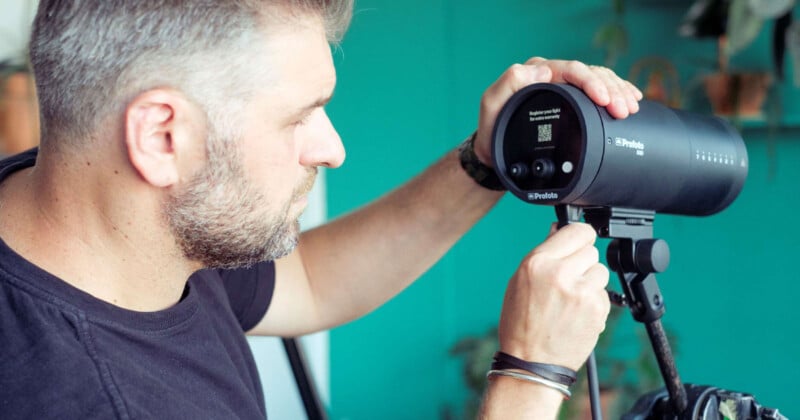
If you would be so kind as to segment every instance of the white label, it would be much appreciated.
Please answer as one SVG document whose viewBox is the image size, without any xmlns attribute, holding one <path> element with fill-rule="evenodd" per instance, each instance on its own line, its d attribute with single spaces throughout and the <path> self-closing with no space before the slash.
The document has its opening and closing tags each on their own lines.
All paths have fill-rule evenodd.
<svg viewBox="0 0 800 420">
<path fill-rule="evenodd" d="M 637 156 L 644 156 L 645 144 L 639 141 L 633 139 L 629 139 L 620 137 L 616 137 L 614 140 L 614 146 L 634 150 Z"/>
<path fill-rule="evenodd" d="M 529 121 L 534 122 L 550 120 L 555 120 L 560 119 L 561 108 L 548 108 L 550 109 L 538 110 L 529 110 Z"/>
</svg>

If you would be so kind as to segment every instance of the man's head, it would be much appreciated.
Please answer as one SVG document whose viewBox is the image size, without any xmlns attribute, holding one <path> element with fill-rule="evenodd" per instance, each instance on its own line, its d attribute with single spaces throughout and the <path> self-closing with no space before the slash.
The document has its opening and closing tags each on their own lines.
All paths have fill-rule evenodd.
<svg viewBox="0 0 800 420">
<path fill-rule="evenodd" d="M 185 186 L 168 198 L 164 211 L 169 226 L 185 256 L 208 267 L 241 267 L 257 262 L 279 258 L 294 249 L 297 244 L 299 229 L 296 213 L 292 213 L 292 204 L 304 198 L 313 185 L 317 170 L 313 166 L 292 190 L 288 202 L 270 202 L 260 188 L 246 173 L 240 146 L 226 138 L 220 133 L 212 131 L 208 140 L 209 148 L 207 164 L 187 182 Z"/>
<path fill-rule="evenodd" d="M 337 42 L 346 30 L 352 11 L 352 0 L 135 0 L 81 0 L 75 1 L 41 0 L 34 23 L 30 46 L 30 56 L 37 83 L 37 92 L 42 113 L 43 146 L 49 147 L 49 142 L 82 143 L 92 138 L 99 124 L 112 115 L 118 115 L 135 95 L 152 88 L 168 86 L 183 92 L 211 113 L 248 100 L 255 86 L 270 75 L 270 60 L 263 53 L 263 37 L 268 36 L 274 27 L 301 24 L 310 17 L 322 19 L 329 42 Z"/>
<path fill-rule="evenodd" d="M 334 89 L 335 75 L 327 42 L 339 39 L 349 21 L 353 0 L 201 1 L 100 0 L 70 2 L 42 0 L 35 20 L 31 46 L 31 59 L 36 77 L 42 115 L 42 153 L 54 152 L 74 156 L 101 147 L 123 148 L 140 179 L 166 192 L 163 206 L 164 220 L 187 258 L 207 266 L 238 266 L 281 256 L 292 249 L 297 239 L 297 221 L 317 166 L 339 166 L 344 156 L 339 139 L 322 108 Z M 201 139 L 201 153 L 191 147 Z"/>
</svg>

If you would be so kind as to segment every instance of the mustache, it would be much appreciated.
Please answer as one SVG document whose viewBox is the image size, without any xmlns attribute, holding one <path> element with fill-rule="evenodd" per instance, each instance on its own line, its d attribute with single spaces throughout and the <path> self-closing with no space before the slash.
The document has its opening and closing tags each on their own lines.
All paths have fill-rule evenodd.
<svg viewBox="0 0 800 420">
<path fill-rule="evenodd" d="M 308 194 L 313 187 L 315 182 L 318 171 L 318 167 L 312 167 L 308 169 L 305 177 L 299 184 L 295 189 L 293 196 L 297 197 Z"/>
</svg>

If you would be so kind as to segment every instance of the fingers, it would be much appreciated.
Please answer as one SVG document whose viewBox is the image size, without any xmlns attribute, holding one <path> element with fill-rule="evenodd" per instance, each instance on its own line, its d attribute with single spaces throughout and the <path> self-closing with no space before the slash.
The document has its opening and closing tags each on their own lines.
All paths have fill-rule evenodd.
<svg viewBox="0 0 800 420">
<path fill-rule="evenodd" d="M 485 95 L 491 98 L 493 103 L 497 101 L 504 103 L 515 93 L 526 86 L 534 83 L 551 81 L 552 76 L 552 72 L 549 67 L 536 64 L 514 64 L 505 71 L 497 81 L 490 86 Z"/>
<path fill-rule="evenodd" d="M 588 66 L 580 62 L 572 61 L 563 65 L 563 70 L 560 75 L 563 81 L 574 85 L 584 90 L 591 99 L 599 105 L 607 107 L 610 114 L 616 118 L 624 118 L 639 110 L 638 102 L 642 97 L 642 93 L 632 84 L 622 79 L 611 70 L 601 66 Z"/>
<path fill-rule="evenodd" d="M 598 250 L 593 246 L 594 234 L 592 228 L 584 224 L 571 224 L 557 231 L 525 259 L 509 283 L 504 302 L 498 334 L 501 349 L 524 359 L 556 364 L 576 369 L 580 367 L 595 344 L 600 333 L 605 327 L 605 322 L 610 310 L 610 302 L 604 288 L 608 282 L 608 271 L 599 261 Z"/>
<path fill-rule="evenodd" d="M 561 258 L 566 257 L 583 247 L 593 245 L 596 239 L 597 235 L 593 228 L 589 225 L 584 223 L 571 223 L 556 231 L 544 242 L 533 250 L 531 254 L 536 254 L 540 253 L 549 254 L 554 258 Z"/>
<path fill-rule="evenodd" d="M 582 278 L 594 264 L 599 264 L 599 252 L 596 247 L 587 244 L 568 256 L 564 257 L 562 266 L 565 268 L 562 271 L 564 276 L 569 277 Z"/>
<path fill-rule="evenodd" d="M 594 317 L 601 333 L 605 328 L 605 322 L 610 312 L 611 306 L 611 302 L 608 296 L 606 289 L 609 279 L 609 271 L 603 264 L 596 263 L 584 274 L 582 288 L 583 286 L 588 296 L 587 300 L 591 301 L 595 307 L 594 312 L 598 316 Z"/>
<path fill-rule="evenodd" d="M 569 83 L 581 89 L 597 104 L 605 107 L 614 118 L 624 118 L 639 111 L 638 101 L 644 97 L 640 90 L 631 83 L 622 79 L 611 70 L 601 66 L 591 66 L 575 60 L 550 60 L 540 57 L 534 57 L 521 64 L 514 64 L 505 71 L 498 80 L 487 89 L 482 97 L 479 121 L 475 143 L 475 151 L 480 161 L 492 167 L 490 136 L 497 116 L 503 106 L 512 95 L 526 86 L 540 82 Z"/>
<path fill-rule="evenodd" d="M 515 64 L 508 68 L 484 93 L 481 102 L 479 121 L 475 144 L 475 151 L 480 161 L 487 165 L 492 166 L 490 146 L 491 142 L 490 137 L 497 116 L 503 106 L 513 94 L 528 85 L 541 82 L 549 82 L 552 78 L 552 71 L 547 65 L 527 64 Z"/>
<path fill-rule="evenodd" d="M 641 97 L 641 92 L 629 82 L 620 78 L 609 69 L 603 67 L 589 66 L 601 79 L 601 83 L 605 85 L 609 92 L 610 101 L 607 105 L 607 109 L 611 115 L 617 118 L 624 118 L 633 113 L 638 112 L 639 108 L 638 101 Z"/>
<path fill-rule="evenodd" d="M 610 302 L 607 298 L 607 293 L 605 293 L 605 289 L 608 285 L 609 279 L 609 271 L 605 265 L 598 263 L 593 264 L 584 274 L 583 277 L 584 286 L 591 290 L 603 289 L 603 299 Z"/>
<path fill-rule="evenodd" d="M 607 268 L 599 262 L 599 251 L 594 245 L 596 238 L 596 234 L 591 225 L 580 223 L 572 223 L 559 230 L 557 223 L 553 223 L 550 228 L 550 232 L 546 241 L 532 251 L 530 256 L 542 254 L 554 259 L 562 259 L 564 268 L 559 274 L 563 277 L 574 278 L 582 277 L 590 288 L 605 288 L 608 283 L 609 274 Z M 553 238 L 557 233 L 558 237 Z"/>
<path fill-rule="evenodd" d="M 549 231 L 547 235 L 547 238 L 551 237 L 554 234 L 559 230 L 558 226 L 558 222 L 555 222 L 551 223 Z"/>
<path fill-rule="evenodd" d="M 551 80 L 552 76 L 552 71 L 548 66 L 514 64 L 505 71 L 498 80 L 493 83 L 485 92 L 482 98 L 481 105 L 481 116 L 488 119 L 485 121 L 480 121 L 481 125 L 488 127 L 493 127 L 496 116 L 502 107 L 512 95 L 526 86 L 539 82 L 546 82 Z"/>
<path fill-rule="evenodd" d="M 539 57 L 534 57 L 526 62 L 526 64 L 547 65 L 553 70 L 553 77 L 551 82 L 564 82 L 572 84 L 582 89 L 598 105 L 608 107 L 609 112 L 616 118 L 623 118 L 639 110 L 638 101 L 643 98 L 642 92 L 631 83 L 622 79 L 611 70 L 601 66 L 587 65 L 581 62 L 573 60 L 549 60 Z"/>
<path fill-rule="evenodd" d="M 611 75 L 598 66 L 590 66 L 578 61 L 553 60 L 551 65 L 556 68 L 552 82 L 564 82 L 569 83 L 581 89 L 596 103 L 601 106 L 606 106 L 613 103 L 615 99 L 612 94 L 617 91 L 608 85 L 613 82 Z"/>
<path fill-rule="evenodd" d="M 563 282 L 563 286 L 568 288 L 579 287 L 594 290 L 603 289 L 607 286 L 609 277 L 607 268 L 599 262 L 599 250 L 593 245 L 593 241 L 587 241 L 577 235 L 564 240 L 558 240 L 548 243 L 549 248 L 539 254 L 533 253 L 530 258 L 542 256 L 550 260 L 554 267 L 552 273 L 554 282 Z M 532 263 L 531 266 L 534 271 L 542 265 L 539 263 Z"/>
</svg>

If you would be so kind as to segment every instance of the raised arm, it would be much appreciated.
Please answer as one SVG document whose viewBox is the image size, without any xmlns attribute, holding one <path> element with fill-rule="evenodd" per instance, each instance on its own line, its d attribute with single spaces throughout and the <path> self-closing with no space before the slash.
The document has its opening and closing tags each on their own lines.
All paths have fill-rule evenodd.
<svg viewBox="0 0 800 420">
<path fill-rule="evenodd" d="M 276 288 L 273 303 L 264 321 L 251 333 L 262 334 L 295 335 L 332 327 L 357 318 L 373 310 L 404 289 L 428 269 L 482 216 L 498 201 L 502 193 L 485 189 L 476 184 L 462 169 L 456 152 L 452 151 L 411 181 L 374 202 L 350 214 L 302 234 L 298 248 L 294 253 L 276 262 Z"/>
<path fill-rule="evenodd" d="M 502 194 L 479 186 L 462 169 L 456 151 L 452 151 L 410 182 L 363 208 L 303 234 L 297 250 L 286 258 L 277 261 L 277 282 L 272 306 L 264 319 L 250 334 L 297 335 L 332 327 L 364 315 L 400 292 L 434 264 L 458 239 L 498 201 Z M 582 88 L 599 105 L 608 106 L 609 112 L 618 117 L 624 117 L 638 109 L 637 100 L 641 94 L 631 85 L 604 68 L 587 66 L 578 62 L 533 58 L 526 63 L 512 66 L 486 91 L 481 101 L 480 118 L 475 143 L 475 152 L 484 164 L 491 165 L 490 150 L 490 135 L 497 113 L 509 97 L 524 86 L 538 82 L 568 82 Z"/>
</svg>

